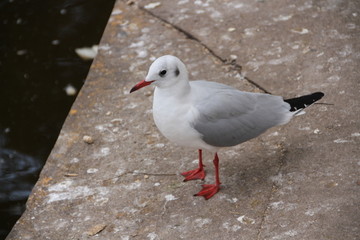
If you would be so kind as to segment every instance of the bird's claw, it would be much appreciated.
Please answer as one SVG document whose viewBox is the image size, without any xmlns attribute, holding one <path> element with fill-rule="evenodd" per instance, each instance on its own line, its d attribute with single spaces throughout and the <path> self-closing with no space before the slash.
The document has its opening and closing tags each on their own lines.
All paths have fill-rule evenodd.
<svg viewBox="0 0 360 240">
<path fill-rule="evenodd" d="M 203 189 L 201 191 L 194 195 L 195 196 L 202 196 L 207 200 L 211 198 L 213 196 L 219 191 L 220 187 L 220 185 L 218 184 L 206 184 L 202 185 Z"/>
<path fill-rule="evenodd" d="M 202 168 L 198 168 L 196 169 L 181 173 L 181 175 L 185 177 L 184 182 L 187 181 L 191 180 L 195 180 L 199 179 L 204 180 L 206 175 L 205 170 Z"/>
</svg>

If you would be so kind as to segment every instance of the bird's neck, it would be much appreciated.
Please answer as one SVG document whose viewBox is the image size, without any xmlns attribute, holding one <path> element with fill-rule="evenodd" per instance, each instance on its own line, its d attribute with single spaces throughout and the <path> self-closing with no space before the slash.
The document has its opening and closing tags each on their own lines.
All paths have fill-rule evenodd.
<svg viewBox="0 0 360 240">
<path fill-rule="evenodd" d="M 160 94 L 164 96 L 171 97 L 179 98 L 186 97 L 190 92 L 190 85 L 188 80 L 186 79 L 184 79 L 180 81 L 177 81 L 174 83 L 168 86 L 158 86 L 156 87 L 156 91 Z"/>
</svg>

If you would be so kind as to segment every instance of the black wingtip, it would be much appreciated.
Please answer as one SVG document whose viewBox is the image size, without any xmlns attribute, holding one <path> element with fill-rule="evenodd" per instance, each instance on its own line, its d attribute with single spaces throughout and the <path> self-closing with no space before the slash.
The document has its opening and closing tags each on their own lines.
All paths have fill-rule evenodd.
<svg viewBox="0 0 360 240">
<path fill-rule="evenodd" d="M 305 108 L 309 106 L 315 102 L 321 99 L 325 94 L 322 92 L 316 92 L 311 94 L 302 96 L 297 98 L 288 99 L 284 100 L 285 102 L 289 103 L 291 107 L 290 111 L 296 111 Z"/>
<path fill-rule="evenodd" d="M 316 92 L 310 95 L 314 96 L 314 97 L 318 99 L 316 100 L 314 101 L 316 101 L 320 100 L 323 96 L 324 97 L 325 94 L 322 92 Z"/>
</svg>

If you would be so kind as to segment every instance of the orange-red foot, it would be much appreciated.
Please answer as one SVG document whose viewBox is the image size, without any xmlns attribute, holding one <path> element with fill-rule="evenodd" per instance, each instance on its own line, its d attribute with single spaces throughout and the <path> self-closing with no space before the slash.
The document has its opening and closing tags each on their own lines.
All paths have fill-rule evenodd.
<svg viewBox="0 0 360 240">
<path fill-rule="evenodd" d="M 218 184 L 206 184 L 202 185 L 203 189 L 201 191 L 194 195 L 195 196 L 202 196 L 207 200 L 211 198 L 213 196 L 219 191 L 220 187 L 220 185 Z"/>
<path fill-rule="evenodd" d="M 196 169 L 181 173 L 181 176 L 182 174 L 185 178 L 184 181 L 194 180 L 199 179 L 204 180 L 205 176 L 206 176 L 204 168 L 198 168 Z"/>
</svg>

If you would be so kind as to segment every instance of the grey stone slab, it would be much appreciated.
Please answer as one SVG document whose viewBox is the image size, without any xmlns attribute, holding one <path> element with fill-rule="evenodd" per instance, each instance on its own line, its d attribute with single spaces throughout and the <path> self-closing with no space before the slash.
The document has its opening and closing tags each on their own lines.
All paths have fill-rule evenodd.
<svg viewBox="0 0 360 240">
<path fill-rule="evenodd" d="M 360 160 L 359 95 L 358 67 L 359 59 L 359 19 L 356 1 L 197 1 L 142 1 L 138 3 L 118 1 L 114 8 L 86 82 L 72 108 L 51 154 L 27 203 L 27 209 L 6 239 L 161 239 L 359 239 Z M 151 115 L 152 88 L 148 87 L 130 95 L 129 91 L 134 84 L 143 79 L 152 60 L 164 54 L 176 55 L 185 62 L 193 79 L 204 79 L 225 83 L 247 91 L 261 91 L 243 77 L 245 75 L 269 91 L 289 97 L 320 90 L 326 93 L 324 101 L 335 105 L 314 105 L 287 125 L 271 129 L 260 137 L 233 148 L 224 149 L 220 153 L 221 174 L 223 186 L 220 192 L 208 201 L 192 195 L 201 189 L 201 181 L 183 182 L 179 173 L 196 167 L 197 150 L 180 148 L 170 143 L 156 130 Z M 208 176 L 206 182 L 213 181 L 212 155 L 205 153 Z M 242 71 L 227 60 L 236 56 Z M 93 141 L 84 140 L 83 136 L 90 136 Z"/>
</svg>

